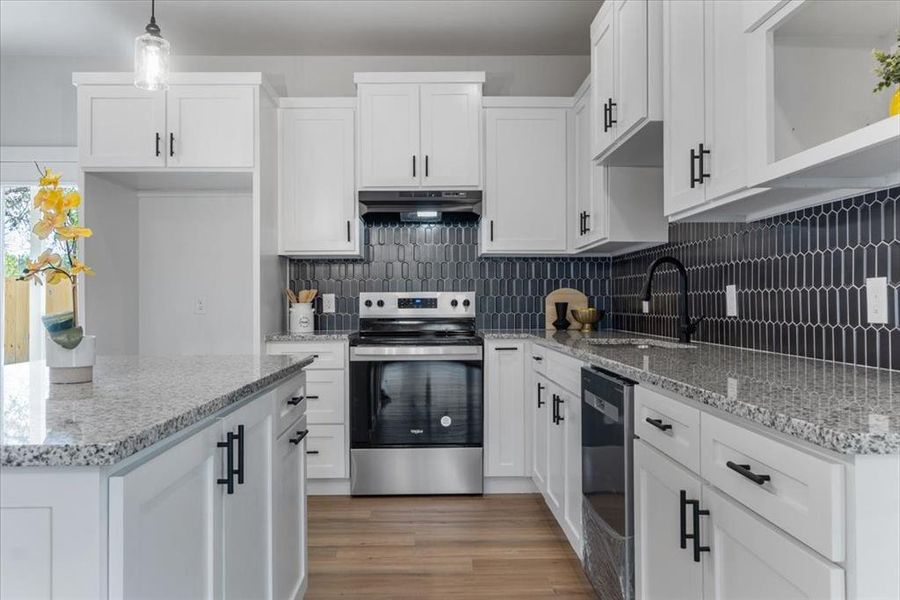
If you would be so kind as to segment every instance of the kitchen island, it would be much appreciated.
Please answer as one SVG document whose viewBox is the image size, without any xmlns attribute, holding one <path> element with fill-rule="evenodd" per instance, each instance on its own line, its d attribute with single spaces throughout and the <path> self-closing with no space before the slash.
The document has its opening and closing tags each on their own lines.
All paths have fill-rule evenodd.
<svg viewBox="0 0 900 600">
<path fill-rule="evenodd" d="M 219 356 L 151 357 L 98 357 L 93 383 L 51 386 L 43 362 L 4 366 L 0 441 L 0 597 L 70 597 L 97 598 L 148 595 L 160 597 L 266 596 L 287 585 L 299 593 L 305 582 L 304 420 L 304 369 L 315 359 L 303 356 Z M 296 556 L 295 573 L 274 567 L 272 558 L 280 551 Z"/>
</svg>

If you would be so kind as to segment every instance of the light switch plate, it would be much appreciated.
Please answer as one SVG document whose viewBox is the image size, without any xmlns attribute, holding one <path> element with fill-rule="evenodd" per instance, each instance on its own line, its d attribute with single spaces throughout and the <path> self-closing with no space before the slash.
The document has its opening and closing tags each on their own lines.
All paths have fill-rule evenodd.
<svg viewBox="0 0 900 600">
<path fill-rule="evenodd" d="M 867 300 L 866 317 L 866 321 L 871 324 L 880 324 L 887 323 L 888 318 L 887 281 L 886 277 L 866 278 L 866 294 Z"/>
<path fill-rule="evenodd" d="M 195 300 L 194 310 L 194 314 L 199 315 L 205 315 L 207 308 L 206 299 L 203 297 L 197 297 Z"/>
<path fill-rule="evenodd" d="M 322 312 L 326 314 L 331 314 L 335 312 L 335 294 L 331 293 L 327 294 L 322 294 Z"/>
<path fill-rule="evenodd" d="M 737 317 L 737 306 L 736 285 L 732 284 L 726 286 L 726 316 L 731 317 Z"/>
</svg>

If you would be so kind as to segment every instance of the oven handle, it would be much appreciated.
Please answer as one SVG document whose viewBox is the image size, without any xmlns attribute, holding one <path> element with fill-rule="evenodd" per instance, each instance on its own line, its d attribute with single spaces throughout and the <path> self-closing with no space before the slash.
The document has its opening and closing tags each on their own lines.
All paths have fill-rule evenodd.
<svg viewBox="0 0 900 600">
<path fill-rule="evenodd" d="M 374 362 L 400 359 L 417 361 L 436 360 L 482 360 L 482 346 L 433 346 L 427 347 L 405 346 L 357 346 L 350 349 L 350 362 Z"/>
</svg>

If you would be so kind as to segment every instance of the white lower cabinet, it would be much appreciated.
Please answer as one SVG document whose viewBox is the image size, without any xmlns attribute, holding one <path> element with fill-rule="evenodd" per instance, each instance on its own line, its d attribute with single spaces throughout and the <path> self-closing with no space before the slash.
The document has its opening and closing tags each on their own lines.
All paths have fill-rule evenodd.
<svg viewBox="0 0 900 600">
<path fill-rule="evenodd" d="M 540 492 L 546 495 L 548 487 L 548 441 L 551 405 L 549 393 L 549 383 L 546 378 L 537 374 L 533 375 L 533 394 L 532 399 L 534 411 L 532 421 L 532 479 Z"/>
<path fill-rule="evenodd" d="M 699 478 L 641 440 L 636 440 L 634 451 L 634 524 L 635 546 L 635 587 L 637 598 L 649 600 L 662 599 L 702 599 L 702 567 L 693 558 L 693 540 L 685 537 L 689 530 L 687 501 L 698 501 L 701 493 L 701 482 Z"/>
<path fill-rule="evenodd" d="M 564 510 L 566 489 L 565 482 L 565 432 L 557 418 L 560 400 L 560 390 L 557 385 L 551 384 L 548 389 L 550 405 L 548 429 L 547 450 L 547 488 L 545 499 L 553 514 L 560 520 Z"/>
<path fill-rule="evenodd" d="M 109 598 L 297 598 L 306 581 L 305 459 L 302 432 L 306 429 L 303 415 L 276 440 L 277 415 L 284 395 L 303 386 L 302 376 L 251 401 L 157 455 L 109 477 Z"/>
<path fill-rule="evenodd" d="M 777 529 L 713 488 L 703 486 L 703 508 L 709 512 L 704 530 L 710 553 L 701 559 L 704 564 L 704 597 L 720 600 L 733 600 L 750 598 L 840 600 L 845 597 L 844 572 L 839 566 L 829 562 L 790 536 Z"/>
<path fill-rule="evenodd" d="M 308 466 L 308 478 L 313 479 L 339 479 L 349 477 L 349 472 L 347 462 L 349 444 L 345 435 L 345 428 L 343 424 L 337 425 L 329 424 L 310 425 L 306 451 Z"/>
<path fill-rule="evenodd" d="M 498 341 L 485 343 L 485 444 L 484 475 L 490 477 L 523 477 L 528 475 L 525 442 L 527 423 L 527 412 L 525 404 L 525 342 Z"/>
<path fill-rule="evenodd" d="M 564 528 L 573 546 L 580 549 L 582 545 L 582 481 L 581 426 L 581 399 L 580 394 L 571 393 L 565 390 L 560 390 L 561 402 L 559 412 L 562 420 L 560 424 L 564 431 L 565 478 Z"/>
</svg>

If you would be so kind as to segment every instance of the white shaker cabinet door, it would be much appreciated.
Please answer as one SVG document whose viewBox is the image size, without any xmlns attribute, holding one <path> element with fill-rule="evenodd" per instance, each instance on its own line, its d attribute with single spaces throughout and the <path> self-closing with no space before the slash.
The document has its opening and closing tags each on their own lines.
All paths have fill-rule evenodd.
<svg viewBox="0 0 900 600">
<path fill-rule="evenodd" d="M 166 141 L 168 167 L 197 168 L 250 168 L 254 166 L 255 146 L 255 90 L 252 86 L 174 85 L 167 91 L 167 115 L 168 133 Z"/>
<path fill-rule="evenodd" d="M 616 126 L 610 117 L 611 110 L 614 118 L 616 107 L 611 106 L 615 101 L 615 73 L 614 16 L 612 3 L 604 3 L 591 26 L 591 55 L 592 123 L 592 158 L 601 154 L 616 140 Z"/>
<path fill-rule="evenodd" d="M 223 594 L 225 599 L 252 598 L 264 599 L 272 597 L 272 462 L 274 439 L 274 419 L 269 401 L 259 399 L 223 417 L 222 423 L 225 434 L 232 432 L 236 436 L 233 449 L 235 476 L 234 494 L 225 494 L 223 504 L 223 521 L 224 587 Z"/>
<path fill-rule="evenodd" d="M 547 489 L 545 498 L 552 512 L 559 522 L 563 522 L 565 507 L 566 480 L 565 473 L 565 434 L 564 421 L 558 421 L 556 417 L 560 411 L 561 389 L 553 384 L 548 384 L 547 388 L 549 407 L 548 417 L 547 476 Z"/>
<path fill-rule="evenodd" d="M 358 245 L 357 206 L 354 164 L 354 110 L 349 108 L 297 108 L 281 110 L 280 211 L 279 228 L 281 253 L 326 254 L 332 252 L 352 252 Z"/>
<path fill-rule="evenodd" d="M 424 166 L 420 155 L 419 84 L 365 84 L 358 87 L 360 162 L 360 188 L 419 187 Z"/>
<path fill-rule="evenodd" d="M 704 2 L 700 0 L 673 0 L 663 4 L 664 34 L 664 67 L 663 76 L 664 98 L 664 173 L 665 187 L 664 202 L 665 214 L 669 215 L 705 203 L 705 187 L 700 181 L 699 143 L 705 143 L 704 42 Z"/>
<path fill-rule="evenodd" d="M 565 491 L 564 524 L 573 547 L 580 556 L 582 544 L 582 456 L 581 433 L 581 398 L 568 392 L 560 391 L 562 401 L 558 410 L 564 430 L 565 462 Z"/>
<path fill-rule="evenodd" d="M 709 511 L 709 517 L 703 517 L 705 537 L 711 552 L 703 555 L 704 569 L 704 596 L 721 600 L 748 600 L 762 598 L 769 600 L 805 599 L 826 600 L 842 600 L 845 596 L 845 573 L 839 566 L 829 562 L 807 547 L 708 486 L 703 487 L 703 508 Z"/>
<path fill-rule="evenodd" d="M 567 250 L 568 192 L 567 151 L 567 110 L 552 108 L 491 108 L 486 111 L 486 156 L 485 215 L 481 224 L 483 251 L 490 253 L 561 253 Z"/>
<path fill-rule="evenodd" d="M 648 116 L 648 0 L 616 0 L 614 8 L 615 34 L 615 92 L 612 116 L 615 122 L 617 138 L 626 134 L 640 122 Z"/>
<path fill-rule="evenodd" d="M 210 426 L 138 467 L 109 479 L 109 597 L 130 599 L 155 598 L 180 598 L 221 599 L 221 561 L 222 543 L 220 518 L 224 488 L 218 482 L 222 451 L 216 444 L 222 439 L 220 424 Z"/>
<path fill-rule="evenodd" d="M 548 458 L 548 438 L 550 422 L 550 394 L 547 380 L 536 374 L 533 379 L 534 390 L 532 394 L 533 409 L 532 428 L 532 442 L 533 446 L 532 459 L 532 478 L 536 486 L 542 494 L 546 494 L 547 490 Z"/>
<path fill-rule="evenodd" d="M 162 91 L 152 92 L 141 90 L 129 85 L 80 85 L 78 89 L 78 134 L 79 162 L 82 167 L 109 167 L 113 168 L 132 167 L 164 167 L 166 163 L 166 93 Z"/>
<path fill-rule="evenodd" d="M 525 430 L 526 426 L 524 351 L 525 344 L 521 342 L 502 342 L 485 345 L 486 358 L 485 439 L 485 476 L 526 476 Z"/>
<path fill-rule="evenodd" d="M 421 84 L 421 127 L 422 185 L 430 187 L 476 187 L 480 185 L 480 168 L 481 160 L 480 127 L 481 101 L 480 84 Z"/>
<path fill-rule="evenodd" d="M 287 429 L 275 443 L 273 478 L 273 542 L 274 596 L 275 600 L 295 600 L 305 588 L 308 570 L 307 541 L 306 470 L 306 419 L 302 418 Z"/>
<path fill-rule="evenodd" d="M 641 440 L 636 440 L 634 447 L 634 477 L 635 587 L 637 600 L 700 600 L 703 596 L 703 575 L 701 563 L 694 561 L 693 541 L 683 534 L 693 535 L 692 506 L 686 502 L 700 500 L 701 486 L 699 478 Z M 708 559 L 703 553 L 700 561 Z"/>
</svg>

